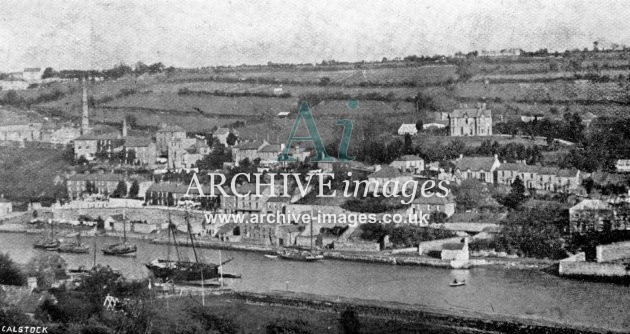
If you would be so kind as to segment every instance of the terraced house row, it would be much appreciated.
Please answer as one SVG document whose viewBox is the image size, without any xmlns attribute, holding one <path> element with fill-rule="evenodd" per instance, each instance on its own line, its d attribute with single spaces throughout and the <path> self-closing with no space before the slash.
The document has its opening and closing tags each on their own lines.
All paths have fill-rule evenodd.
<svg viewBox="0 0 630 334">
<path fill-rule="evenodd" d="M 580 171 L 576 169 L 564 169 L 534 165 L 529 165 L 522 163 L 501 163 L 496 155 L 493 157 L 464 157 L 462 156 L 454 161 L 455 167 L 454 176 L 460 180 L 469 179 L 476 179 L 488 183 L 510 185 L 515 181 L 517 177 L 521 180 L 526 188 L 540 191 L 551 192 L 564 192 L 573 193 L 577 191 L 581 188 L 581 178 Z"/>
</svg>

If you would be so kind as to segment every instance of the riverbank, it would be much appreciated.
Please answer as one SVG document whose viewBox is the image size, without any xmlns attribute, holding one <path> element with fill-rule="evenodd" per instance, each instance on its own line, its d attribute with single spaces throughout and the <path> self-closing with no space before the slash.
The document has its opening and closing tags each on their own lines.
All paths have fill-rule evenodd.
<svg viewBox="0 0 630 334">
<path fill-rule="evenodd" d="M 413 266 L 426 266 L 442 268 L 451 268 L 450 262 L 424 255 L 392 254 L 388 252 L 357 252 L 329 250 L 323 252 L 324 257 L 328 259 L 357 262 Z M 469 267 L 491 267 L 502 269 L 542 270 L 557 265 L 557 261 L 526 258 L 511 259 L 503 258 L 471 258 Z M 278 249 L 270 246 L 216 241 L 202 238 L 195 240 L 195 247 L 210 249 L 240 251 L 263 253 L 275 253 Z M 25 233 L 30 234 L 45 233 L 46 229 L 31 228 L 27 225 L 15 224 L 1 224 L 0 233 Z M 173 245 L 166 236 L 128 232 L 126 236 L 130 239 L 146 240 L 157 245 Z M 192 247 L 189 237 L 178 237 L 177 242 L 179 246 Z M 120 237 L 120 233 L 102 231 L 98 235 L 112 237 Z M 71 227 L 59 230 L 60 234 L 64 232 L 70 233 L 74 231 Z"/>
<path fill-rule="evenodd" d="M 346 252 L 330 250 L 323 252 L 324 258 L 329 259 L 357 262 L 386 264 L 395 265 L 420 266 L 426 266 L 442 268 L 451 268 L 450 261 L 447 261 L 423 255 L 411 255 L 393 254 L 386 252 Z M 520 269 L 524 270 L 541 269 L 546 269 L 555 265 L 557 261 L 535 259 L 529 258 L 508 259 L 504 258 L 472 258 L 470 261 L 470 267 L 490 267 L 506 269 Z M 274 247 L 261 245 L 254 245 L 205 240 L 195 240 L 195 246 L 200 248 L 242 251 L 265 253 L 274 253 L 278 250 Z M 173 243 L 164 238 L 151 239 L 151 243 L 163 245 L 172 245 Z M 187 238 L 178 238 L 177 243 L 181 246 L 191 247 L 191 241 Z"/>
<path fill-rule="evenodd" d="M 247 328 L 252 330 L 260 328 L 260 324 L 279 317 L 306 320 L 313 329 L 318 329 L 318 332 L 341 332 L 340 319 L 341 312 L 352 309 L 357 318 L 361 332 L 372 333 L 411 332 L 434 333 L 596 333 L 622 333 L 608 329 L 581 327 L 571 323 L 562 323 L 528 317 L 519 317 L 495 313 L 493 314 L 476 312 L 454 308 L 448 309 L 441 309 L 425 306 L 400 303 L 324 296 L 311 294 L 279 291 L 264 293 L 225 291 L 219 294 L 206 296 L 206 302 L 209 308 L 219 310 L 235 318 Z M 240 317 L 248 317 L 241 321 Z"/>
</svg>

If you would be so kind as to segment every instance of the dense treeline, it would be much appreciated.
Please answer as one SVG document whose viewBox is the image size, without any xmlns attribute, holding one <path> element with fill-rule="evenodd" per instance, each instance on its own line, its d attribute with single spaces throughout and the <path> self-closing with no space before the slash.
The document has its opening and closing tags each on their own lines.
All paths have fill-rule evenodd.
<svg viewBox="0 0 630 334">
<path fill-rule="evenodd" d="M 30 108 L 30 106 L 42 103 L 59 100 L 66 95 L 62 90 L 56 89 L 50 92 L 44 92 L 34 97 L 29 97 L 25 98 L 13 90 L 8 91 L 0 100 L 0 105 L 6 105 L 21 108 Z"/>
</svg>

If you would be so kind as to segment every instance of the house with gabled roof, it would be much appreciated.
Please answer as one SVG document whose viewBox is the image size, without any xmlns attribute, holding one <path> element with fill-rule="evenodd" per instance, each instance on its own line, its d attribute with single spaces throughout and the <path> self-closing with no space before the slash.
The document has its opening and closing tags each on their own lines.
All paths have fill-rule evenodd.
<svg viewBox="0 0 630 334">
<path fill-rule="evenodd" d="M 390 166 L 397 168 L 404 172 L 419 173 L 424 170 L 424 160 L 416 155 L 404 155 L 391 162 Z"/>
<path fill-rule="evenodd" d="M 535 189 L 540 191 L 563 192 L 570 192 L 575 193 L 581 184 L 580 171 L 576 169 L 562 169 L 554 167 L 549 167 L 533 165 L 528 165 L 520 163 L 503 163 L 495 170 L 495 177 L 496 183 L 500 184 L 511 185 L 517 177 L 522 181 L 524 186 L 529 189 Z"/>
<path fill-rule="evenodd" d="M 398 130 L 398 135 L 399 135 L 403 136 L 408 134 L 414 136 L 412 135 L 416 135 L 418 132 L 416 125 L 417 124 L 409 123 L 405 123 L 401 125 Z"/>
<path fill-rule="evenodd" d="M 259 212 L 266 212 L 268 208 L 266 204 L 270 197 L 271 189 L 268 185 L 259 185 L 260 192 L 258 193 L 256 188 L 257 184 L 246 182 L 233 189 L 230 187 L 225 187 L 224 190 L 228 196 L 221 199 L 221 208 L 224 212 L 229 213 L 250 212 L 248 213 Z M 232 190 L 234 190 L 242 196 L 239 196 Z"/>
<path fill-rule="evenodd" d="M 374 193 L 382 193 L 386 191 L 389 194 L 395 194 L 400 193 L 405 182 L 413 180 L 413 176 L 408 173 L 400 171 L 398 168 L 390 166 L 385 166 L 373 173 L 368 175 L 368 191 Z"/>
<path fill-rule="evenodd" d="M 454 172 L 456 179 L 462 180 L 469 179 L 476 179 L 488 183 L 495 183 L 494 176 L 494 171 L 501 165 L 496 154 L 494 157 L 465 157 L 462 155 L 454 161 L 455 167 Z"/>
<path fill-rule="evenodd" d="M 456 109 L 451 113 L 449 114 L 450 120 L 450 136 L 492 136 L 492 111 L 486 108 L 486 103 L 478 103 L 476 108 L 470 108 L 466 106 L 462 108 Z"/>
<path fill-rule="evenodd" d="M 445 213 L 448 217 L 452 216 L 455 212 L 455 202 L 454 197 L 450 193 L 444 197 L 439 197 L 435 193 L 430 196 L 423 196 L 419 192 L 414 199 L 407 210 L 407 215 L 430 214 L 434 212 L 441 212 Z"/>
<path fill-rule="evenodd" d="M 22 76 L 23 80 L 29 83 L 38 83 L 42 81 L 43 74 L 44 70 L 41 68 L 25 68 Z"/>
<path fill-rule="evenodd" d="M 68 196 L 72 199 L 77 199 L 85 192 L 89 190 L 99 194 L 106 195 L 112 194 L 114 192 L 120 181 L 124 181 L 123 175 L 110 173 L 109 174 L 103 173 L 94 173 L 92 174 L 76 174 L 68 178 L 66 183 Z M 87 189 L 89 184 L 91 189 Z"/>
<path fill-rule="evenodd" d="M 151 138 L 143 137 L 125 137 L 124 149 L 127 154 L 130 154 L 130 151 L 133 151 L 135 155 L 135 159 L 134 163 L 145 165 L 150 167 L 155 165 L 156 160 L 156 156 L 157 150 L 156 145 Z"/>
<path fill-rule="evenodd" d="M 570 233 L 580 233 L 592 231 L 630 231 L 630 204 L 625 202 L 617 203 L 612 203 L 601 200 L 589 199 L 585 199 L 569 209 Z"/>
<path fill-rule="evenodd" d="M 89 161 L 95 159 L 99 153 L 109 157 L 115 152 L 122 148 L 124 141 L 118 133 L 112 133 L 96 134 L 89 133 L 80 136 L 74 139 L 73 142 L 75 160 L 82 156 L 86 158 Z"/>
<path fill-rule="evenodd" d="M 156 142 L 157 154 L 162 156 L 168 154 L 169 143 L 176 140 L 186 138 L 186 131 L 182 127 L 174 125 L 176 126 L 164 126 L 156 132 Z"/>
</svg>

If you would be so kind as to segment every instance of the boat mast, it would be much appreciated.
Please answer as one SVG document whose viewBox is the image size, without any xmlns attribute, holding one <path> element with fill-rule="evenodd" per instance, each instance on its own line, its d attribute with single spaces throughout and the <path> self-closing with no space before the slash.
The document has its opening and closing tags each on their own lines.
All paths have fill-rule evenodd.
<svg viewBox="0 0 630 334">
<path fill-rule="evenodd" d="M 97 266 L 96 265 L 96 255 L 97 249 L 96 245 L 97 233 L 97 226 L 95 226 L 94 233 L 93 239 L 94 237 L 93 246 L 93 267 Z"/>
<path fill-rule="evenodd" d="M 123 241 L 126 245 L 127 242 L 126 235 L 126 219 L 125 210 L 123 207 Z"/>
<path fill-rule="evenodd" d="M 191 242 L 191 246 L 192 246 L 196 262 L 199 263 L 199 262 L 196 249 L 195 246 L 194 240 L 192 235 L 191 228 L 188 215 L 188 211 L 186 209 L 185 214 L 185 219 L 187 226 L 188 232 Z"/>
<path fill-rule="evenodd" d="M 311 213 L 310 228 L 310 244 L 311 252 L 313 249 L 313 218 L 314 220 L 313 213 L 313 209 L 311 209 Z"/>
<path fill-rule="evenodd" d="M 171 244 L 170 246 L 171 239 L 171 218 L 170 216 L 171 214 L 169 210 L 169 217 L 167 231 L 167 238 L 168 242 L 167 249 L 167 261 L 171 262 L 170 261 Z"/>
</svg>

